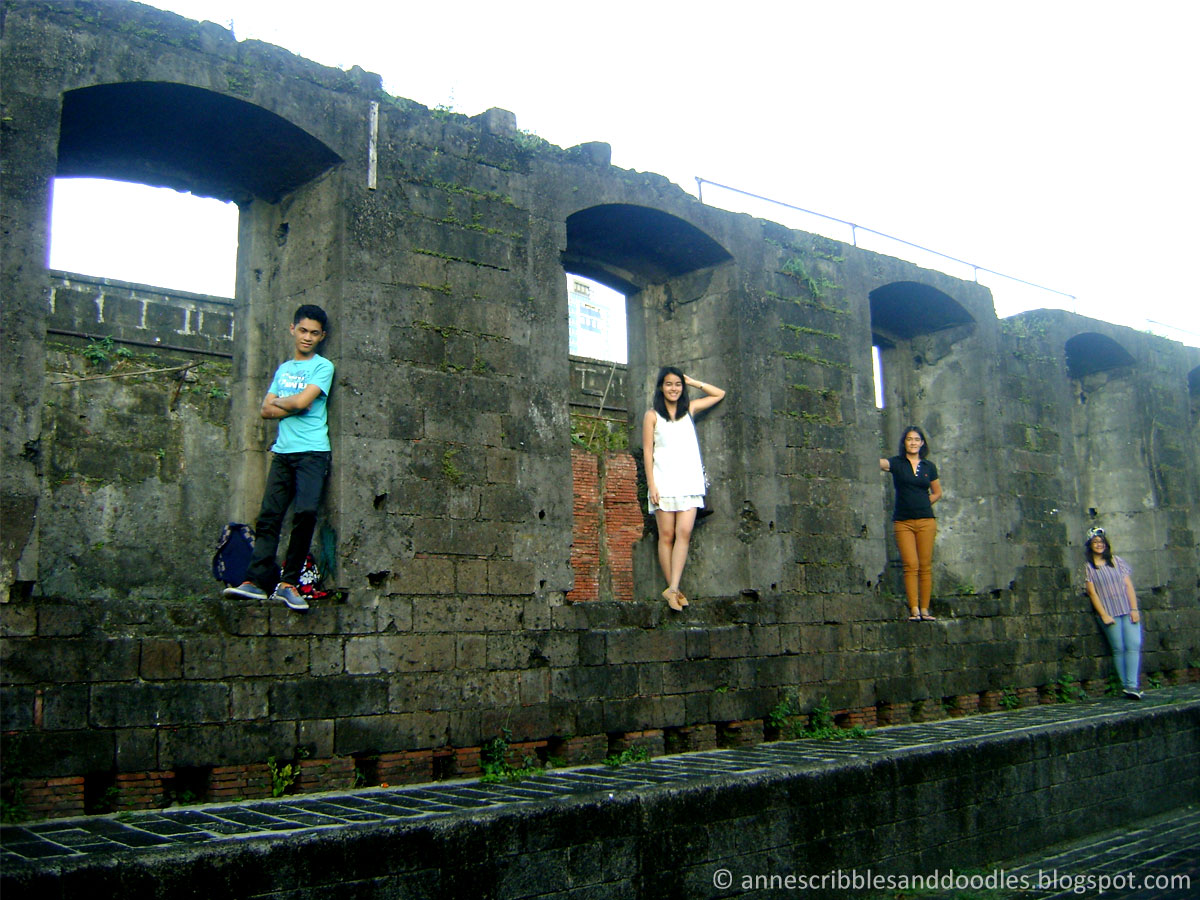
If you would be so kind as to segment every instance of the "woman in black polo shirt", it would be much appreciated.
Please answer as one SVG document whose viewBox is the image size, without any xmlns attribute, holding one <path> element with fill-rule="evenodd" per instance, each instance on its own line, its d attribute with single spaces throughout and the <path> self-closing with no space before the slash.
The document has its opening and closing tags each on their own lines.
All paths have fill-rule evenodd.
<svg viewBox="0 0 1200 900">
<path fill-rule="evenodd" d="M 942 498 L 942 492 L 936 466 L 926 458 L 928 450 L 924 434 L 919 427 L 909 426 L 903 433 L 896 456 L 880 460 L 880 470 L 891 473 L 895 490 L 895 504 L 893 516 L 893 529 L 902 561 L 905 587 L 910 613 L 909 622 L 935 620 L 929 611 L 932 583 L 932 560 L 936 523 L 931 506 Z"/>
</svg>

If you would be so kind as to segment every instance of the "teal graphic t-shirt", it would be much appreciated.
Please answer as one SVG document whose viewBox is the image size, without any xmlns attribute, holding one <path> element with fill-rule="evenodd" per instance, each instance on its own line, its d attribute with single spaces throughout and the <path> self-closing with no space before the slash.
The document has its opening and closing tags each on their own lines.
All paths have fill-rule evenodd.
<svg viewBox="0 0 1200 900">
<path fill-rule="evenodd" d="M 279 419 L 277 440 L 271 449 L 276 453 L 293 453 L 315 451 L 330 451 L 326 406 L 334 372 L 333 363 L 315 353 L 312 358 L 305 360 L 288 360 L 278 367 L 268 391 L 281 398 L 298 394 L 311 384 L 319 385 L 321 393 L 305 412 Z"/>
</svg>

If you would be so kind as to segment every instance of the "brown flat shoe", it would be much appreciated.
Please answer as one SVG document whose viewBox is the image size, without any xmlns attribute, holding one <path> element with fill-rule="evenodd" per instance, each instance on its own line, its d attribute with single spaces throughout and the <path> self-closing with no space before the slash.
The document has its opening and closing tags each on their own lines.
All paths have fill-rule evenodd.
<svg viewBox="0 0 1200 900">
<path fill-rule="evenodd" d="M 679 602 L 679 594 L 677 590 L 668 588 L 662 592 L 662 596 L 666 599 L 669 606 L 673 611 L 682 611 L 682 606 Z"/>
<path fill-rule="evenodd" d="M 689 606 L 688 598 L 684 595 L 682 591 L 676 590 L 677 599 L 681 607 L 685 607 Z"/>
</svg>

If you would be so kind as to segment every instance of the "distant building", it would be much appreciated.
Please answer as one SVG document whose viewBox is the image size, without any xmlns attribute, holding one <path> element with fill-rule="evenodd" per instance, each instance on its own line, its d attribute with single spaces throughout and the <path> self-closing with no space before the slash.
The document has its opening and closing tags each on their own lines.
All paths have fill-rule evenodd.
<svg viewBox="0 0 1200 900">
<path fill-rule="evenodd" d="M 574 355 L 626 363 L 626 328 L 623 296 L 600 285 L 573 275 L 568 275 L 568 306 L 569 354 Z"/>
</svg>

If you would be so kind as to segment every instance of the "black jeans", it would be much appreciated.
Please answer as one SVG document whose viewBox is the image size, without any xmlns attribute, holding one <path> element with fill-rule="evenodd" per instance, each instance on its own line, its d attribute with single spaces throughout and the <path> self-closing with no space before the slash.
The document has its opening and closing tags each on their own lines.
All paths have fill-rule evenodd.
<svg viewBox="0 0 1200 900">
<path fill-rule="evenodd" d="M 254 550 L 246 577 L 268 592 L 273 591 L 279 581 L 294 585 L 298 584 L 302 567 L 309 550 L 322 494 L 330 466 L 331 452 L 312 451 L 308 452 L 274 454 L 260 511 L 255 526 Z M 281 574 L 276 559 L 281 527 L 289 504 L 293 509 L 293 524 L 283 569 Z"/>
</svg>

